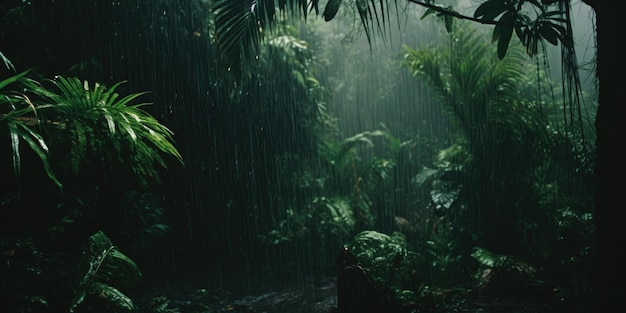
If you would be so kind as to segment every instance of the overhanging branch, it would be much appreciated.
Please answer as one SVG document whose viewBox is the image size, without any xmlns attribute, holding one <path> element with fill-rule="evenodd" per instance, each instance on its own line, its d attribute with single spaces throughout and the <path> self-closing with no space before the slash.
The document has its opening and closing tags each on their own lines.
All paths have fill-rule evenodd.
<svg viewBox="0 0 626 313">
<path fill-rule="evenodd" d="M 453 11 L 449 10 L 444 7 L 434 4 L 425 2 L 418 0 L 406 0 L 408 1 L 436 11 L 440 13 L 448 15 L 457 18 L 461 19 L 468 20 L 482 24 L 492 25 L 496 25 L 500 22 L 492 20 L 485 20 L 466 15 Z"/>
</svg>

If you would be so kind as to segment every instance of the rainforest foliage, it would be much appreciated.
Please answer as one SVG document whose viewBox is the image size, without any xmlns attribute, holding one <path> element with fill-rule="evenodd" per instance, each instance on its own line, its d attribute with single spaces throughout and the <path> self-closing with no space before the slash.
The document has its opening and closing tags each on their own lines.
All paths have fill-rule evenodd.
<svg viewBox="0 0 626 313">
<path fill-rule="evenodd" d="M 435 6 L 426 0 L 427 11 L 394 10 L 400 21 L 424 34 L 437 34 L 427 39 L 396 35 L 388 23 L 381 36 L 399 44 L 380 52 L 374 48 L 377 29 L 366 16 L 382 9 L 375 2 L 357 1 L 352 12 L 342 1 L 328 1 L 323 11 L 314 0 L 305 22 L 263 2 L 254 2 L 263 12 L 240 1 L 188 1 L 182 6 L 172 1 L 137 0 L 108 3 L 76 0 L 42 1 L 1 4 L 0 41 L 13 43 L 0 49 L 0 130 L 2 187 L 0 197 L 0 301 L 12 311 L 131 312 L 174 312 L 162 298 L 150 307 L 138 307 L 132 296 L 154 284 L 193 278 L 207 284 L 217 284 L 214 278 L 238 273 L 267 275 L 269 279 L 295 273 L 317 277 L 336 274 L 338 254 L 346 247 L 381 289 L 389 289 L 402 304 L 428 303 L 442 312 L 455 305 L 451 298 L 473 294 L 520 294 L 532 288 L 542 303 L 573 307 L 589 300 L 590 253 L 593 245 L 593 152 L 595 107 L 572 110 L 570 90 L 546 69 L 548 49 L 540 49 L 542 40 L 553 43 L 564 38 L 561 17 L 536 0 L 528 3 L 541 7 L 537 24 L 494 1 L 484 1 L 474 17 L 492 21 L 511 19 L 520 22 L 490 30 L 451 19 L 455 8 Z M 354 25 L 351 18 L 365 16 L 370 23 Z M 316 10 L 330 23 L 322 23 L 310 15 Z M 250 15 L 261 12 L 268 18 L 261 23 Z M 583 102 L 595 102 L 591 93 L 581 93 Z M 390 19 L 394 14 L 387 10 L 379 18 Z"/>
</svg>

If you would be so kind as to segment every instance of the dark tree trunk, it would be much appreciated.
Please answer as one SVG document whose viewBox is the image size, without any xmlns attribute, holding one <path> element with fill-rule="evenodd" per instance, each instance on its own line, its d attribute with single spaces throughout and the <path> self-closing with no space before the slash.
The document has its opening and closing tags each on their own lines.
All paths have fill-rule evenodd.
<svg viewBox="0 0 626 313">
<path fill-rule="evenodd" d="M 595 312 L 610 312 L 624 306 L 626 291 L 626 256 L 626 220 L 624 219 L 626 206 L 624 195 L 626 191 L 626 155 L 624 151 L 625 138 L 624 134 L 626 129 L 624 122 L 626 107 L 623 103 L 626 99 L 626 85 L 623 80 L 626 73 L 626 63 L 624 59 L 623 40 L 619 34 L 623 26 L 623 19 L 626 12 L 623 1 L 585 0 L 596 12 L 597 42 L 597 74 L 599 85 L 599 107 L 596 120 L 597 137 L 596 156 L 596 177 L 597 189 L 595 207 L 596 245 L 594 253 L 594 287 L 596 291 Z"/>
</svg>

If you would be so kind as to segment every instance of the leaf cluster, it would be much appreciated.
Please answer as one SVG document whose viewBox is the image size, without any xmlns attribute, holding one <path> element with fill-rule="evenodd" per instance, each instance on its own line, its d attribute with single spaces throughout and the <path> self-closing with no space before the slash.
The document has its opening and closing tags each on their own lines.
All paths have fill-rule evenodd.
<svg viewBox="0 0 626 313">
<path fill-rule="evenodd" d="M 518 38 L 525 47 L 529 56 L 537 55 L 539 43 L 544 40 L 554 45 L 564 41 L 567 36 L 571 36 L 567 31 L 565 14 L 562 10 L 554 9 L 550 9 L 549 6 L 536 0 L 488 0 L 479 5 L 474 13 L 474 17 L 483 22 L 493 22 L 496 24 L 493 31 L 492 42 L 498 42 L 497 54 L 501 60 L 505 56 L 514 31 Z M 531 12 L 527 14 L 527 10 Z"/>
<path fill-rule="evenodd" d="M 14 173 L 18 180 L 20 176 L 22 154 L 21 143 L 26 143 L 42 162 L 48 176 L 59 187 L 63 186 L 51 164 L 51 152 L 48 145 L 54 144 L 55 148 L 68 147 L 67 158 L 62 158 L 73 176 L 90 169 L 85 165 L 101 158 L 105 163 L 105 168 L 113 168 L 115 163 L 120 164 L 120 160 L 128 159 L 129 169 L 138 177 L 149 179 L 158 179 L 157 168 L 168 166 L 162 155 L 170 155 L 182 163 L 182 157 L 175 147 L 171 131 L 141 108 L 148 103 L 132 104 L 136 99 L 146 93 L 136 93 L 121 97 L 115 90 L 123 81 L 108 88 L 99 84 L 90 85 L 87 81 L 82 82 L 77 78 L 58 77 L 54 80 L 45 81 L 52 84 L 51 89 L 27 77 L 28 70 L 0 81 L 0 104 L 3 112 L 0 116 L 2 131 L 10 138 Z M 58 155 L 62 155 L 62 151 L 54 151 Z"/>
<path fill-rule="evenodd" d="M 512 256 L 495 253 L 484 248 L 480 247 L 475 247 L 471 255 L 479 264 L 479 268 L 475 275 L 479 289 L 483 292 L 488 293 L 506 294 L 512 292 L 517 292 L 524 287 L 526 283 L 532 279 L 536 271 L 534 267 L 526 262 Z"/>
<path fill-rule="evenodd" d="M 76 312 L 92 312 L 91 308 L 107 308 L 116 312 L 129 312 L 136 310 L 126 293 L 138 283 L 141 276 L 134 262 L 126 256 L 101 232 L 89 237 L 84 253 L 68 254 L 75 246 L 96 229 L 104 229 L 125 240 L 124 244 L 137 250 L 146 245 L 145 238 L 163 234 L 169 228 L 161 222 L 162 209 L 148 201 L 147 185 L 159 179 L 159 170 L 169 164 L 168 156 L 182 163 L 182 157 L 175 147 L 172 132 L 143 109 L 148 103 L 135 103 L 145 92 L 121 96 L 117 91 L 123 81 L 108 88 L 72 77 L 60 77 L 40 82 L 29 78 L 30 70 L 9 77 L 0 82 L 0 140 L 5 147 L 2 160 L 12 160 L 1 169 L 13 172 L 16 183 L 12 184 L 9 178 L 5 183 L 7 188 L 0 196 L 5 226 L 10 225 L 10 229 L 2 229 L 3 234 L 11 234 L 1 251 L 9 251 L 2 260 L 13 266 L 6 268 L 7 280 L 2 283 L 3 291 L 23 285 L 25 289 L 18 288 L 9 300 L 17 306 L 40 307 L 54 307 L 65 306 Z M 86 269 L 84 277 L 76 277 L 78 267 Z M 48 237 L 45 241 L 35 240 L 40 232 Z M 71 291 L 76 293 L 71 305 L 67 293 Z M 17 232 L 28 239 L 21 239 L 13 232 Z M 72 273 L 66 277 L 56 277 L 63 274 Z M 54 188 L 47 188 L 51 181 Z M 32 288 L 32 294 L 25 291 Z"/>
<path fill-rule="evenodd" d="M 349 243 L 344 247 L 357 258 L 358 263 L 372 280 L 376 288 L 392 290 L 396 298 L 408 303 L 417 299 L 417 286 L 413 285 L 415 277 L 413 277 L 418 261 L 418 256 L 416 252 L 408 250 L 406 240 L 402 234 L 395 232 L 390 235 L 376 231 L 366 230 L 355 235 Z"/>
<path fill-rule="evenodd" d="M 539 44 L 544 40 L 554 45 L 560 42 L 569 42 L 571 37 L 567 27 L 569 17 L 561 8 L 564 1 L 512 0 L 488 0 L 481 3 L 476 9 L 472 17 L 459 14 L 452 6 L 438 4 L 431 0 L 410 0 L 408 1 L 427 8 L 422 17 L 433 15 L 444 20 L 447 30 L 451 31 L 455 19 L 471 20 L 479 23 L 495 25 L 491 41 L 497 42 L 497 55 L 501 59 L 505 56 L 514 32 L 525 47 L 530 56 L 537 55 Z M 230 56 L 231 64 L 238 66 L 242 56 L 247 56 L 258 47 L 266 28 L 271 28 L 280 13 L 306 17 L 312 12 L 319 15 L 321 0 L 307 1 L 298 0 L 284 1 L 257 1 L 249 2 L 238 0 L 236 1 L 216 1 L 212 11 L 215 17 L 217 43 L 225 56 Z M 342 6 L 349 6 L 357 12 L 369 43 L 373 38 L 373 34 L 376 29 L 384 36 L 384 30 L 388 28 L 391 20 L 391 12 L 399 13 L 402 9 L 397 0 L 358 0 L 352 1 L 328 0 L 321 14 L 325 21 L 330 21 L 336 18 Z"/>
<path fill-rule="evenodd" d="M 73 78 L 57 77 L 52 83 L 54 88 L 45 88 L 40 84 L 33 82 L 27 86 L 39 99 L 40 106 L 48 109 L 41 112 L 42 117 L 51 124 L 60 126 L 55 134 L 66 137 L 63 141 L 71 140 L 73 144 L 70 149 L 71 170 L 73 174 L 78 174 L 81 166 L 97 153 L 101 153 L 110 149 L 115 152 L 110 154 L 108 162 L 114 162 L 115 158 L 121 158 L 123 154 L 131 155 L 131 169 L 136 175 L 154 179 L 158 178 L 155 168 L 168 166 L 160 154 L 171 155 L 182 163 L 182 157 L 174 146 L 172 132 L 143 109 L 148 103 L 133 104 L 134 101 L 146 92 L 135 93 L 122 97 L 115 90 L 124 82 L 120 82 L 108 88 L 97 83 L 90 86 L 89 82 Z"/>
<path fill-rule="evenodd" d="M 310 196 L 305 199 L 303 207 L 288 209 L 286 219 L 279 222 L 276 228 L 271 231 L 265 239 L 275 243 L 286 241 L 292 241 L 299 237 L 312 234 L 326 239 L 339 236 L 351 236 L 355 232 L 371 227 L 375 219 L 375 214 L 372 209 L 373 203 L 372 199 L 387 179 L 395 164 L 392 160 L 369 155 L 367 150 L 374 148 L 374 140 L 378 138 L 386 138 L 384 131 L 366 131 L 345 139 L 339 142 L 329 139 L 320 141 L 317 152 L 319 157 L 318 170 L 298 173 L 299 178 L 296 184 L 307 191 Z"/>
</svg>

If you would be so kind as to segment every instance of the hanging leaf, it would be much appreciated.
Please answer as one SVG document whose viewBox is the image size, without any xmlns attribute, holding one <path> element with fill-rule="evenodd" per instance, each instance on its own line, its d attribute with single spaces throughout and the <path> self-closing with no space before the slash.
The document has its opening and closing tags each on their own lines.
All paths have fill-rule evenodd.
<svg viewBox="0 0 626 313">
<path fill-rule="evenodd" d="M 322 15 L 327 22 L 332 20 L 336 15 L 338 11 L 341 4 L 342 0 L 329 0 Z"/>
<path fill-rule="evenodd" d="M 315 14 L 318 15 L 319 13 L 319 0 L 311 0 L 310 3 L 311 11 L 315 11 Z"/>
<path fill-rule="evenodd" d="M 435 14 L 436 17 L 443 20 L 448 33 L 451 33 L 453 25 L 454 20 L 454 16 L 457 12 L 450 6 L 436 5 L 432 5 L 438 9 L 432 8 L 427 8 L 423 14 L 420 19 L 421 20 L 430 15 Z"/>
<path fill-rule="evenodd" d="M 25 71 L 0 81 L 0 106 L 6 109 L 6 114 L 0 114 L 0 128 L 7 128 L 12 150 L 12 159 L 15 178 L 19 180 L 21 173 L 21 143 L 26 143 L 42 162 L 43 167 L 47 175 L 58 188 L 62 190 L 62 186 L 57 178 L 48 159 L 48 147 L 44 139 L 34 126 L 39 125 L 38 111 L 50 107 L 46 105 L 34 104 L 27 95 L 22 94 L 22 89 L 41 88 L 38 84 L 26 77 L 30 70 Z M 3 91 L 9 86 L 13 86 L 9 91 Z M 21 84 L 22 86 L 14 85 L 12 84 Z"/>
<path fill-rule="evenodd" d="M 474 13 L 474 18 L 480 18 L 484 20 L 491 21 L 495 20 L 496 17 L 508 11 L 509 11 L 509 6 L 506 1 L 498 0 L 490 0 L 483 3 L 478 7 Z"/>
<path fill-rule="evenodd" d="M 497 50 L 499 59 L 503 59 L 506 54 L 512 36 L 514 25 L 515 18 L 516 14 L 512 10 L 504 14 L 500 19 L 498 23 L 494 28 L 492 39 L 493 42 L 498 41 L 498 48 Z"/>
<path fill-rule="evenodd" d="M 551 23 L 542 23 L 540 30 L 541 37 L 542 37 L 552 44 L 557 45 L 559 41 L 560 35 L 552 26 Z"/>
<path fill-rule="evenodd" d="M 445 25 L 447 33 L 451 33 L 452 32 L 452 28 L 454 19 L 453 17 L 449 15 L 445 15 L 444 18 Z"/>
</svg>

